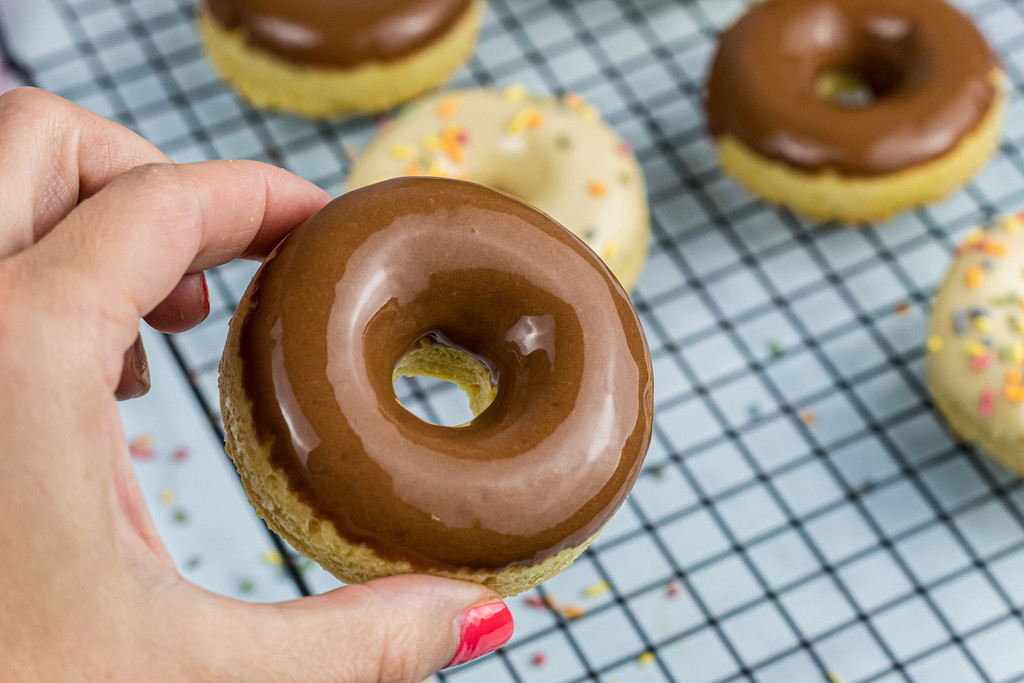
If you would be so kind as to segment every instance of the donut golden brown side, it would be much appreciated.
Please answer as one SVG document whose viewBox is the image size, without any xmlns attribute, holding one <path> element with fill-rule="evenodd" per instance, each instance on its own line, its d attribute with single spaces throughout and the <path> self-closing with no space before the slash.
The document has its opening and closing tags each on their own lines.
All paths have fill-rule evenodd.
<svg viewBox="0 0 1024 683">
<path fill-rule="evenodd" d="M 511 197 L 471 183 L 429 178 L 390 180 L 343 195 L 282 242 L 253 279 L 232 320 L 222 362 L 220 386 L 227 447 L 254 507 L 275 532 L 349 584 L 398 573 L 421 572 L 484 583 L 505 597 L 529 589 L 569 565 L 597 535 L 623 501 L 638 474 L 652 433 L 652 376 L 646 340 L 625 292 L 595 254 L 543 213 Z M 478 416 L 460 428 L 431 425 L 412 415 L 395 399 L 393 381 L 397 374 L 431 374 L 464 387 Z"/>
<path fill-rule="evenodd" d="M 1005 106 L 1002 72 L 995 55 L 969 18 L 942 0 L 767 0 L 755 4 L 721 36 L 709 75 L 705 103 L 708 124 L 722 168 L 756 195 L 814 218 L 855 222 L 884 219 L 918 205 L 938 200 L 967 183 L 997 148 Z M 851 84 L 858 84 L 860 96 L 844 102 L 837 94 L 851 91 Z"/>
<path fill-rule="evenodd" d="M 317 118 L 384 111 L 444 82 L 473 52 L 485 5 L 483 0 L 380 0 L 373 2 L 346 0 L 286 2 L 281 0 L 203 0 L 196 20 L 204 51 L 217 72 L 253 105 Z"/>
</svg>

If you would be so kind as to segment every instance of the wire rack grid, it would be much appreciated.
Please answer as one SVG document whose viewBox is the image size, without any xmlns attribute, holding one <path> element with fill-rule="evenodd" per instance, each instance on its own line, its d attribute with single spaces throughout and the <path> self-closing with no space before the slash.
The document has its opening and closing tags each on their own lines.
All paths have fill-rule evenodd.
<svg viewBox="0 0 1024 683">
<path fill-rule="evenodd" d="M 751 198 L 718 170 L 700 115 L 700 91 L 716 34 L 744 9 L 741 0 L 588 0 L 579 2 L 490 0 L 477 52 L 453 84 L 524 84 L 537 92 L 578 92 L 595 104 L 638 154 L 648 180 L 654 231 L 651 258 L 633 296 L 650 341 L 656 380 L 655 438 L 642 476 L 627 504 L 574 567 L 512 604 L 519 626 L 514 640 L 496 655 L 439 676 L 444 681 L 613 681 L 910 682 L 1024 681 L 1024 489 L 1017 477 L 949 437 L 934 412 L 921 375 L 927 304 L 958 234 L 1024 202 L 1024 2 L 1003 0 L 961 0 L 1003 58 L 1009 82 L 1009 108 L 1003 146 L 971 186 L 944 202 L 859 231 L 812 224 Z M 20 62 L 27 79 L 139 131 L 178 161 L 242 156 L 280 164 L 337 194 L 352 156 L 374 135 L 374 121 L 313 122 L 251 110 L 216 79 L 200 52 L 191 0 L 52 0 L 73 44 Z M 210 272 L 213 313 L 202 327 L 166 341 L 219 439 L 216 367 L 230 315 L 255 267 L 238 262 Z M 402 401 L 436 421 L 459 412 L 451 387 L 414 380 L 400 386 Z M 311 579 L 291 561 L 286 566 L 300 595 L 331 587 L 330 579 Z"/>
</svg>

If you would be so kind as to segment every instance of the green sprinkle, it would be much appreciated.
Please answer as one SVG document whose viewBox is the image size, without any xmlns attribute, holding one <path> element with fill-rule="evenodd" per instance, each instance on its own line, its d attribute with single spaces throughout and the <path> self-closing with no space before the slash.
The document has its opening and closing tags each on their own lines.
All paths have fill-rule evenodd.
<svg viewBox="0 0 1024 683">
<path fill-rule="evenodd" d="M 618 180 L 621 185 L 625 186 L 629 186 L 632 182 L 632 178 L 628 172 L 622 171 L 618 176 Z"/>
<path fill-rule="evenodd" d="M 769 342 L 769 350 L 772 356 L 777 357 L 781 356 L 784 352 L 784 347 L 778 342 L 773 340 Z"/>
<path fill-rule="evenodd" d="M 1022 331 L 1020 321 L 1018 317 L 1014 315 L 1010 315 L 1012 316 L 1008 316 L 1008 324 L 1011 331 L 1018 333 Z"/>
<path fill-rule="evenodd" d="M 559 149 L 568 151 L 572 146 L 572 141 L 569 135 L 565 133 L 558 134 L 556 141 Z"/>
<path fill-rule="evenodd" d="M 998 350 L 998 356 L 1000 361 L 1005 362 L 1010 362 L 1011 358 L 1011 352 L 1009 347 L 1000 347 Z"/>
<path fill-rule="evenodd" d="M 305 573 L 312 569 L 315 563 L 309 558 L 304 558 L 300 564 L 299 564 L 298 568 L 301 573 Z"/>
<path fill-rule="evenodd" d="M 643 470 L 644 473 L 657 479 L 662 479 L 664 476 L 664 467 L 660 466 L 650 466 Z"/>
<path fill-rule="evenodd" d="M 176 523 L 183 524 L 188 521 L 188 516 L 185 510 L 181 508 L 176 508 L 172 514 L 172 518 Z"/>
<path fill-rule="evenodd" d="M 255 585 L 253 580 L 249 578 L 243 578 L 239 583 L 238 587 L 239 591 L 243 594 L 251 593 L 254 589 Z"/>
</svg>

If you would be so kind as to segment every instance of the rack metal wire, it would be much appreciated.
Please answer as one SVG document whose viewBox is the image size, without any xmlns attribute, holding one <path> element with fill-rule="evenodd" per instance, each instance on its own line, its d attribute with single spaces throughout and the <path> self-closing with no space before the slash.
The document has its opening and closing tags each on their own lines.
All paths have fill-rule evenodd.
<svg viewBox="0 0 1024 683">
<path fill-rule="evenodd" d="M 477 52 L 454 85 L 522 83 L 540 92 L 578 92 L 596 104 L 637 153 L 648 179 L 654 231 L 651 259 L 633 297 L 648 334 L 656 373 L 655 438 L 643 476 L 622 512 L 575 566 L 518 603 L 519 633 L 498 655 L 438 676 L 444 681 L 612 681 L 909 682 L 1024 681 L 1024 487 L 1012 474 L 948 436 L 933 409 L 922 378 L 923 340 L 929 299 L 957 234 L 1024 203 L 1024 4 L 1018 0 L 961 0 L 1002 56 L 1009 83 L 1009 109 L 1003 143 L 995 159 L 968 188 L 944 202 L 861 231 L 811 223 L 751 198 L 718 170 L 700 115 L 700 92 L 715 37 L 743 8 L 741 0 L 515 0 L 491 0 Z M 311 122 L 250 109 L 215 78 L 196 43 L 193 0 L 52 0 L 74 44 L 21 63 L 28 79 L 141 132 L 178 161 L 243 156 L 279 164 L 338 193 L 353 152 L 373 137 L 374 121 Z M 229 317 L 254 268 L 234 263 L 209 273 L 214 309 L 206 324 L 167 343 L 218 438 L 222 435 L 216 397 L 216 367 Z M 400 398 L 434 419 L 451 409 L 451 389 L 411 381 Z M 312 590 L 291 561 L 289 573 L 299 595 Z M 271 534 L 286 558 L 295 556 Z"/>
</svg>

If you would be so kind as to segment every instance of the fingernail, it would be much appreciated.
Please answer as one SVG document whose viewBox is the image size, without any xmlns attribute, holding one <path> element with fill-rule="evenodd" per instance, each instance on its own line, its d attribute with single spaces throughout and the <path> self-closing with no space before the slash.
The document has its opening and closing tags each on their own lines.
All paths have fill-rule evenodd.
<svg viewBox="0 0 1024 683">
<path fill-rule="evenodd" d="M 459 646 L 453 658 L 445 668 L 461 665 L 495 651 L 509 640 L 513 634 L 514 626 L 512 614 L 503 602 L 497 602 L 473 607 L 462 615 Z"/>
<path fill-rule="evenodd" d="M 151 389 L 151 381 L 148 361 L 140 335 L 125 353 L 122 375 L 114 396 L 120 401 L 143 396 Z"/>
<path fill-rule="evenodd" d="M 203 303 L 205 312 L 202 317 L 203 321 L 207 318 L 210 312 L 210 299 L 208 285 L 207 281 L 205 277 L 205 273 L 200 273 L 202 288 Z"/>
</svg>

